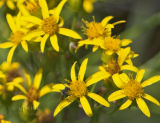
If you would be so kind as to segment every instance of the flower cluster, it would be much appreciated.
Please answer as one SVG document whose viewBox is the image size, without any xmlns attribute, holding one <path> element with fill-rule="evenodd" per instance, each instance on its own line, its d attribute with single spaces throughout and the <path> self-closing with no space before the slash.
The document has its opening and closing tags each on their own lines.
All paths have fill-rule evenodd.
<svg viewBox="0 0 160 123">
<path fill-rule="evenodd" d="M 87 97 L 89 97 L 101 105 L 109 108 L 112 102 L 117 103 L 119 99 L 125 102 L 119 107 L 119 111 L 131 106 L 135 101 L 137 106 L 146 116 L 150 117 L 150 112 L 147 105 L 143 99 L 146 99 L 160 106 L 160 102 L 144 91 L 144 88 L 157 82 L 160 81 L 160 75 L 154 76 L 146 80 L 142 80 L 146 69 L 140 69 L 133 65 L 132 59 L 136 58 L 139 55 L 133 52 L 129 44 L 133 42 L 129 39 L 122 39 L 114 34 L 112 30 L 119 24 L 125 23 L 125 20 L 121 20 L 116 22 L 110 23 L 114 16 L 107 16 L 100 22 L 96 22 L 96 20 L 93 16 L 93 21 L 89 22 L 83 19 L 84 26 L 82 27 L 84 35 L 82 36 L 72 29 L 64 28 L 64 20 L 60 13 L 68 0 L 61 0 L 55 8 L 49 9 L 46 0 L 2 0 L 0 3 L 0 7 L 5 3 L 11 10 L 16 8 L 19 10 L 17 15 L 13 16 L 7 12 L 6 16 L 7 22 L 12 32 L 11 32 L 10 36 L 6 42 L 0 43 L 0 48 L 10 48 L 6 62 L 3 62 L 0 66 L 0 96 L 7 95 L 9 99 L 13 101 L 24 100 L 22 105 L 31 110 L 36 111 L 40 104 L 40 98 L 49 93 L 57 92 L 65 95 L 65 96 L 54 110 L 53 116 L 56 117 L 58 113 L 78 99 L 84 111 L 89 116 L 93 115 L 90 104 Z M 51 41 L 49 45 L 57 52 L 61 52 L 61 48 L 59 45 L 59 34 L 68 37 L 72 40 L 75 40 L 77 44 L 74 52 L 77 53 L 81 47 L 85 46 L 86 49 L 92 46 L 92 51 L 94 52 L 100 48 L 101 52 L 102 64 L 98 67 L 98 71 L 87 78 L 85 78 L 85 73 L 87 68 L 88 58 L 85 58 L 79 68 L 78 76 L 76 76 L 76 67 L 77 61 L 74 62 L 71 68 L 70 75 L 71 80 L 66 80 L 66 83 L 59 82 L 58 84 L 52 83 L 41 86 L 43 69 L 39 69 L 35 75 L 32 82 L 32 77 L 16 62 L 12 62 L 14 53 L 17 47 L 21 46 L 26 52 L 30 52 L 29 44 L 35 42 L 40 43 L 39 51 L 43 54 L 45 51 L 47 41 Z M 108 89 L 104 84 L 110 81 L 116 90 L 112 90 L 113 93 L 105 95 L 96 93 L 94 89 L 96 84 L 102 82 L 104 87 Z M 93 4 L 96 0 L 83 0 L 83 6 L 86 11 L 89 12 L 93 11 Z M 0 117 L 0 121 L 4 123 L 11 123 L 3 120 L 4 119 Z M 49 115 L 50 112 L 45 114 Z"/>
</svg>

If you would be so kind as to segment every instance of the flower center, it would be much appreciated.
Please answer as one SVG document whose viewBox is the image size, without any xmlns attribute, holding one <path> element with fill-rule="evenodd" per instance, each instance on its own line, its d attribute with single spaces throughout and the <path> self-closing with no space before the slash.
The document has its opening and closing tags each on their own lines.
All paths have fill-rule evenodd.
<svg viewBox="0 0 160 123">
<path fill-rule="evenodd" d="M 11 82 L 14 78 L 19 77 L 21 76 L 19 72 L 18 73 L 18 69 L 14 69 L 10 71 L 8 71 L 7 76 L 7 82 Z"/>
<path fill-rule="evenodd" d="M 114 51 L 115 52 L 119 50 L 121 46 L 121 42 L 120 39 L 115 39 L 111 37 L 106 37 L 104 41 L 104 49 Z"/>
<path fill-rule="evenodd" d="M 89 23 L 88 21 L 84 21 L 84 23 L 85 23 L 87 28 L 84 28 L 84 32 L 88 37 L 89 38 L 94 39 L 92 38 L 97 38 L 103 36 L 104 36 L 105 32 L 105 28 L 103 27 L 101 23 L 97 23 L 94 21 Z"/>
<path fill-rule="evenodd" d="M 87 88 L 85 82 L 81 81 L 74 81 L 70 83 L 70 89 L 68 93 L 68 94 L 72 96 L 79 97 L 86 95 L 87 91 Z"/>
<path fill-rule="evenodd" d="M 24 2 L 24 4 L 27 10 L 31 13 L 32 13 L 36 12 L 39 7 L 37 1 L 35 0 L 33 1 L 28 1 Z"/>
<path fill-rule="evenodd" d="M 14 43 L 15 44 L 19 44 L 22 40 L 24 36 L 24 33 L 20 31 L 16 31 L 15 33 L 11 34 L 10 39 L 10 41 Z"/>
<path fill-rule="evenodd" d="M 105 68 L 107 72 L 108 71 L 110 74 L 114 75 L 112 74 L 120 73 L 121 70 L 119 65 L 117 61 L 115 60 L 111 60 L 107 65 Z"/>
<path fill-rule="evenodd" d="M 124 89 L 124 93 L 127 97 L 128 95 L 128 98 L 133 99 L 141 97 L 144 93 L 144 92 L 140 84 L 139 82 L 138 84 L 138 82 L 134 80 L 131 80 L 124 86 L 123 91 Z"/>
<path fill-rule="evenodd" d="M 43 20 L 42 25 L 42 29 L 44 32 L 48 34 L 53 35 L 58 31 L 58 25 L 56 19 L 52 16 L 50 17 L 49 17 Z"/>
<path fill-rule="evenodd" d="M 28 93 L 27 96 L 29 103 L 33 103 L 34 100 L 39 100 L 39 93 L 37 89 L 33 87 L 31 88 L 30 88 Z"/>
</svg>

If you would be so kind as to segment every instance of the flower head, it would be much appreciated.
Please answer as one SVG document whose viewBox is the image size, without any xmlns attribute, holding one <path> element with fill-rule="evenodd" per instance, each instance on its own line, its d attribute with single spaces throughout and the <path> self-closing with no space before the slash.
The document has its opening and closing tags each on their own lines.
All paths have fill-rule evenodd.
<svg viewBox="0 0 160 123">
<path fill-rule="evenodd" d="M 127 100 L 120 108 L 120 110 L 122 110 L 130 106 L 135 99 L 137 103 L 137 104 L 140 109 L 146 116 L 150 117 L 150 112 L 147 105 L 143 99 L 144 98 L 160 106 L 160 103 L 153 97 L 148 94 L 145 93 L 143 89 L 145 87 L 155 83 L 160 80 L 160 76 L 159 75 L 155 76 L 152 77 L 147 80 L 146 80 L 141 83 L 142 80 L 144 75 L 145 70 L 143 69 L 142 69 L 138 71 L 135 79 L 128 77 L 125 73 L 119 74 L 115 74 L 115 76 L 113 76 L 113 79 L 114 83 L 122 90 L 119 90 L 115 92 L 112 93 L 108 98 L 109 101 L 115 101 L 122 98 L 127 98 Z"/>
<path fill-rule="evenodd" d="M 24 29 L 22 26 L 22 22 L 20 20 L 21 16 L 20 12 L 16 17 L 13 17 L 9 14 L 6 15 L 7 20 L 10 27 L 12 31 L 11 35 L 10 36 L 9 41 L 5 42 L 0 44 L 0 48 L 11 48 L 8 54 L 7 61 L 8 62 L 10 63 L 12 60 L 13 55 L 15 50 L 17 47 L 18 46 L 21 44 L 23 48 L 27 53 L 28 51 L 28 46 L 26 41 L 31 39 L 30 38 L 29 36 L 27 37 L 26 38 L 28 30 Z"/>
<path fill-rule="evenodd" d="M 84 81 L 84 77 L 87 65 L 88 59 L 85 59 L 82 63 L 79 71 L 78 78 L 76 77 L 75 68 L 76 62 L 72 65 L 71 72 L 71 82 L 68 83 L 63 85 L 64 86 L 70 89 L 67 91 L 67 95 L 68 95 L 65 99 L 60 102 L 60 103 L 56 108 L 54 112 L 54 116 L 55 116 L 63 109 L 73 102 L 77 99 L 80 99 L 80 102 L 85 112 L 88 116 L 92 116 L 92 111 L 90 107 L 89 103 L 86 98 L 86 96 L 88 96 L 99 103 L 107 107 L 109 107 L 109 103 L 102 97 L 97 94 L 90 92 L 89 91 L 87 87 L 93 84 L 89 84 L 91 83 L 96 83 L 101 80 L 94 78 L 90 78 L 90 77 Z"/>
<path fill-rule="evenodd" d="M 89 39 L 79 41 L 78 44 L 78 48 L 84 45 L 92 45 L 94 46 L 93 51 L 96 51 L 100 46 L 103 49 L 107 50 L 111 45 L 112 50 L 116 50 L 120 49 L 121 46 L 120 39 L 115 39 L 111 37 L 111 35 L 112 31 L 111 33 L 112 27 L 113 29 L 115 25 L 126 22 L 122 20 L 111 24 L 108 22 L 114 17 L 113 16 L 109 16 L 105 17 L 101 22 L 96 22 L 95 19 L 93 18 L 94 20 L 91 22 L 85 21 L 83 20 L 86 26 L 87 27 L 83 27 L 84 31 L 84 33 L 88 38 Z"/>
<path fill-rule="evenodd" d="M 44 52 L 45 45 L 48 38 L 50 37 L 50 41 L 53 48 L 57 51 L 59 51 L 59 48 L 57 34 L 61 34 L 67 36 L 77 39 L 81 39 L 80 35 L 77 33 L 69 29 L 63 28 L 62 29 L 63 24 L 63 20 L 61 16 L 60 18 L 60 13 L 63 7 L 67 0 L 63 0 L 59 3 L 57 7 L 52 10 L 48 10 L 48 6 L 47 5 L 46 0 L 39 0 L 39 4 L 41 9 L 43 19 L 37 18 L 39 17 L 31 16 L 24 16 L 23 19 L 24 20 L 28 22 L 30 22 L 34 24 L 39 26 L 39 28 L 33 32 L 32 36 L 39 37 L 39 35 L 43 36 L 41 40 L 41 52 Z"/>
<path fill-rule="evenodd" d="M 25 73 L 25 75 L 27 83 L 27 90 L 22 86 L 18 84 L 15 84 L 16 87 L 20 89 L 23 93 L 23 95 L 21 94 L 17 95 L 12 98 L 13 101 L 20 100 L 24 100 L 26 101 L 28 106 L 31 107 L 33 107 L 34 110 L 36 110 L 40 103 L 39 100 L 41 97 L 51 92 L 59 92 L 58 88 L 57 90 L 55 89 L 51 89 L 53 88 L 49 86 L 51 85 L 46 85 L 40 89 L 40 87 L 42 76 L 42 69 L 40 69 L 36 74 L 34 78 L 33 83 L 31 82 L 31 78 L 29 74 Z"/>
</svg>

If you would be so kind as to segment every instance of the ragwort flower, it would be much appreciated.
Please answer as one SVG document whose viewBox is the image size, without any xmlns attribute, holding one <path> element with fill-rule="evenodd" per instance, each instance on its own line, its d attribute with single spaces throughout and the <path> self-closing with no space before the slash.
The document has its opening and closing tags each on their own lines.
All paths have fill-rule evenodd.
<svg viewBox="0 0 160 123">
<path fill-rule="evenodd" d="M 121 110 L 125 109 L 131 105 L 134 100 L 136 100 L 137 104 L 140 109 L 146 116 L 150 117 L 150 112 L 147 105 L 143 99 L 144 98 L 160 106 L 160 104 L 155 98 L 144 92 L 143 88 L 155 83 L 160 80 L 160 76 L 159 75 L 155 76 L 152 77 L 147 80 L 146 80 L 141 83 L 142 80 L 144 75 L 145 70 L 143 69 L 142 69 L 138 71 L 135 79 L 133 79 L 129 77 L 124 73 L 120 74 L 116 74 L 113 78 L 114 83 L 122 90 L 119 90 L 115 92 L 112 93 L 108 98 L 109 101 L 114 101 L 118 100 L 122 98 L 127 98 L 127 101 L 120 107 L 120 111 Z"/>
<path fill-rule="evenodd" d="M 113 20 L 113 16 L 109 16 L 105 17 L 101 22 L 96 22 L 94 18 L 93 17 L 94 21 L 90 22 L 86 21 L 83 20 L 86 26 L 87 27 L 82 27 L 84 28 L 84 32 L 85 34 L 88 38 L 89 39 L 82 40 L 78 42 L 78 48 L 84 45 L 93 45 L 94 47 L 93 46 L 93 51 L 96 51 L 100 45 L 102 47 L 100 48 L 107 49 L 108 47 L 108 45 L 110 45 L 115 49 L 115 48 L 119 48 L 121 43 L 121 42 L 118 38 L 117 40 L 111 37 L 111 33 L 112 27 L 113 29 L 115 25 L 126 22 L 126 21 L 123 20 L 115 22 L 111 24 L 109 22 L 112 18 Z M 113 44 L 113 45 L 110 44 L 114 43 Z M 109 44 L 107 45 L 105 44 Z"/>
<path fill-rule="evenodd" d="M 78 78 L 76 77 L 75 68 L 76 62 L 72 65 L 71 72 L 71 82 L 67 83 L 67 85 L 65 84 L 63 85 L 69 88 L 69 89 L 67 93 L 68 96 L 63 100 L 60 103 L 56 108 L 54 112 L 54 116 L 55 116 L 63 109 L 69 105 L 73 102 L 78 99 L 80 99 L 80 102 L 85 112 L 88 116 L 92 116 L 92 111 L 90 107 L 89 103 L 86 98 L 86 96 L 88 96 L 97 102 L 104 106 L 108 107 L 110 106 L 108 102 L 102 97 L 95 93 L 89 92 L 87 88 L 88 86 L 93 85 L 88 83 L 89 82 L 96 83 L 97 81 L 98 83 L 97 78 L 91 78 L 86 80 L 86 82 L 84 81 L 84 77 L 88 60 L 89 59 L 85 59 L 81 65 L 78 76 Z"/>
<path fill-rule="evenodd" d="M 108 63 L 101 66 L 99 66 L 99 71 L 92 75 L 91 78 L 93 77 L 94 78 L 101 79 L 99 80 L 103 79 L 105 80 L 109 78 L 110 77 L 114 78 L 113 77 L 118 73 L 120 73 L 124 70 L 127 70 L 135 72 L 139 71 L 138 70 L 135 66 L 127 64 L 124 64 L 128 55 L 130 52 L 130 48 L 124 48 L 126 49 L 121 49 L 119 52 L 118 58 L 116 59 L 117 58 L 112 58 Z M 92 84 L 94 83 L 90 82 L 88 83 Z"/>
<path fill-rule="evenodd" d="M 28 30 L 21 27 L 22 26 L 22 22 L 20 21 L 21 15 L 20 13 L 14 18 L 9 14 L 6 15 L 7 20 L 10 27 L 12 31 L 12 34 L 10 36 L 9 41 L 5 42 L 0 44 L 0 48 L 11 48 L 8 54 L 7 61 L 8 62 L 10 63 L 12 60 L 12 58 L 16 48 L 21 44 L 23 48 L 27 53 L 28 51 L 28 45 L 26 41 L 31 39 L 29 38 L 31 37 L 27 36 L 27 34 Z"/>
<path fill-rule="evenodd" d="M 41 52 L 44 52 L 45 45 L 48 38 L 50 37 L 50 41 L 53 48 L 57 51 L 59 51 L 59 47 L 58 43 L 57 34 L 61 34 L 64 35 L 77 39 L 81 39 L 80 35 L 77 33 L 69 29 L 63 28 L 62 29 L 63 24 L 63 20 L 60 16 L 60 11 L 61 13 L 62 8 L 66 2 L 68 0 L 62 0 L 56 8 L 52 10 L 48 10 L 48 6 L 47 5 L 46 0 L 39 0 L 39 5 L 40 5 L 43 18 L 44 19 L 37 18 L 39 17 L 31 16 L 24 16 L 23 18 L 24 20 L 35 24 L 35 25 L 39 25 L 39 28 L 34 32 L 33 32 L 32 36 L 34 35 L 36 37 L 40 35 L 43 36 L 42 40 L 40 40 L 41 42 L 41 46 L 40 44 L 41 50 Z"/>
<path fill-rule="evenodd" d="M 60 92 L 60 90 L 55 88 L 55 89 L 51 87 L 49 86 L 51 85 L 47 85 L 43 86 L 40 90 L 40 86 L 42 77 L 42 69 L 40 69 L 36 74 L 34 78 L 33 83 L 31 82 L 31 78 L 29 74 L 25 73 L 25 75 L 27 82 L 27 89 L 29 90 L 27 90 L 22 86 L 18 84 L 13 84 L 25 94 L 21 95 L 23 94 L 15 95 L 12 99 L 13 101 L 20 100 L 24 100 L 26 101 L 28 106 L 31 107 L 33 107 L 34 110 L 36 110 L 40 103 L 39 100 L 41 97 L 49 93 L 54 92 Z"/>
</svg>

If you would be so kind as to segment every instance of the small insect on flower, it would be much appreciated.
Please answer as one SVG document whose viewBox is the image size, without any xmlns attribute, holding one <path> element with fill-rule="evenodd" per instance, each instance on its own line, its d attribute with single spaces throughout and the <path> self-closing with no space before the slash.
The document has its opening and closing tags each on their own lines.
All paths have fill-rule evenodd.
<svg viewBox="0 0 160 123">
<path fill-rule="evenodd" d="M 84 31 L 84 33 L 88 38 L 89 39 L 79 41 L 78 43 L 78 47 L 77 49 L 84 45 L 91 45 L 95 46 L 93 48 L 93 52 L 97 50 L 99 46 L 102 46 L 99 44 L 105 43 L 103 42 L 107 41 L 107 38 L 111 38 L 111 31 L 113 27 L 114 29 L 114 26 L 121 23 L 125 23 L 126 21 L 123 20 L 115 22 L 115 23 L 110 24 L 109 22 L 112 18 L 113 20 L 113 16 L 109 16 L 105 17 L 101 22 L 96 22 L 94 18 L 93 17 L 93 21 L 91 22 L 90 22 L 83 20 L 84 24 L 85 22 L 86 27 L 83 27 Z M 110 41 L 112 41 L 111 39 Z"/>
<path fill-rule="evenodd" d="M 67 97 L 63 100 L 60 103 L 56 108 L 54 112 L 54 117 L 62 110 L 73 102 L 78 99 L 80 99 L 80 102 L 85 112 L 88 116 L 92 116 L 92 111 L 89 104 L 88 99 L 87 101 L 86 96 L 88 96 L 99 103 L 100 104 L 106 107 L 108 107 L 110 106 L 108 102 L 102 97 L 99 95 L 95 93 L 89 92 L 87 88 L 87 87 L 101 80 L 98 79 L 97 81 L 97 78 L 92 78 L 86 79 L 86 83 L 84 80 L 84 77 L 88 61 L 88 59 L 85 59 L 82 63 L 79 71 L 78 78 L 76 77 L 75 68 L 76 62 L 72 65 L 71 72 L 71 82 L 67 82 L 69 83 L 63 85 L 64 87 L 68 87 L 65 89 L 65 93 L 67 93 Z M 92 84 L 88 84 L 91 83 L 93 83 Z M 62 91 L 64 91 L 63 89 Z"/>
<path fill-rule="evenodd" d="M 32 33 L 31 35 L 37 37 L 42 36 L 44 37 L 40 40 L 41 44 L 40 43 L 41 52 L 44 52 L 45 45 L 48 38 L 50 37 L 50 41 L 53 48 L 54 49 L 57 51 L 59 51 L 59 48 L 57 34 L 61 34 L 67 36 L 77 39 L 81 39 L 81 36 L 79 34 L 72 30 L 64 28 L 62 28 L 63 24 L 63 20 L 61 16 L 60 18 L 60 13 L 63 7 L 67 0 L 63 0 L 59 3 L 57 7 L 52 10 L 48 10 L 48 6 L 47 5 L 46 0 L 39 0 L 39 3 L 41 10 L 43 18 L 44 19 L 41 19 L 35 16 L 24 16 L 23 19 L 24 21 L 32 23 L 36 25 L 39 25 L 39 28 Z"/>
<path fill-rule="evenodd" d="M 13 10 L 16 8 L 15 3 L 18 1 L 16 0 L 0 0 L 0 8 L 4 5 L 5 5 L 9 8 Z"/>
<path fill-rule="evenodd" d="M 126 60 L 127 59 L 130 52 L 130 48 L 129 47 L 127 48 L 121 49 L 119 52 L 119 54 L 117 60 L 116 58 L 112 58 L 108 63 L 101 66 L 99 66 L 99 71 L 92 75 L 91 77 L 93 77 L 106 80 L 107 79 L 110 77 L 112 77 L 112 79 L 114 75 L 118 73 L 122 73 L 123 70 L 127 70 L 135 72 L 139 71 L 137 70 L 139 69 L 135 67 L 135 66 L 127 64 L 124 64 Z"/>
<path fill-rule="evenodd" d="M 148 117 L 150 117 L 150 112 L 147 105 L 143 99 L 144 98 L 154 103 L 159 106 L 160 106 L 159 100 L 158 102 L 154 97 L 153 97 L 148 94 L 145 93 L 143 89 L 143 88 L 155 83 L 159 81 L 160 81 L 160 75 L 154 76 L 146 80 L 141 83 L 142 80 L 144 75 L 145 70 L 143 69 L 142 69 L 138 71 L 135 79 L 131 78 L 130 78 L 124 73 L 120 74 L 116 74 L 113 76 L 113 80 L 117 87 L 122 89 L 112 93 L 108 98 L 109 101 L 112 102 L 118 100 L 122 98 L 127 98 L 127 101 L 120 107 L 120 111 L 121 110 L 125 109 L 131 105 L 134 100 L 136 100 L 136 102 L 141 111 Z"/>
<path fill-rule="evenodd" d="M 32 109 L 32 106 L 34 110 L 36 110 L 40 103 L 39 100 L 41 97 L 49 93 L 54 92 L 60 92 L 60 90 L 56 89 L 51 89 L 53 88 L 49 86 L 51 85 L 47 85 L 43 86 L 40 90 L 40 86 L 42 77 L 42 69 L 40 69 L 36 74 L 34 78 L 33 83 L 31 82 L 31 78 L 29 74 L 25 73 L 25 75 L 27 82 L 26 80 L 27 84 L 27 90 L 22 86 L 18 84 L 15 84 L 15 88 L 16 87 L 21 90 L 24 94 L 25 95 L 20 94 L 13 97 L 12 99 L 13 101 L 20 100 L 24 100 L 26 101 L 28 106 Z"/>
</svg>

